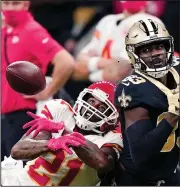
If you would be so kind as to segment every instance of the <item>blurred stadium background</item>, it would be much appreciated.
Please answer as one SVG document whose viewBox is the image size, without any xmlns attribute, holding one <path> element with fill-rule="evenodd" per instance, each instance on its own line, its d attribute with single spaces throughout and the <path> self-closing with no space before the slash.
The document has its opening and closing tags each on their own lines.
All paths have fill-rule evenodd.
<svg viewBox="0 0 180 187">
<path fill-rule="evenodd" d="M 40 1 L 32 0 L 31 7 L 30 9 L 36 21 L 37 21 L 45 27 L 53 37 L 56 40 L 75 56 L 76 56 L 81 49 L 90 41 L 92 34 L 93 29 L 100 19 L 106 15 L 111 14 L 117 14 L 122 12 L 121 2 L 117 0 L 42 0 Z M 175 49 L 180 54 L 180 16 L 179 1 L 169 1 L 163 0 L 161 1 L 149 1 L 148 4 L 147 12 L 153 15 L 157 16 L 162 19 L 170 33 L 174 37 Z M 90 84 L 90 82 L 84 81 L 75 81 L 69 80 L 65 87 L 67 93 L 71 96 L 73 100 L 77 98 L 79 92 L 85 87 Z M 52 67 L 49 67 L 47 74 L 50 75 L 52 71 Z M 73 87 L 77 89 L 75 90 L 71 91 Z M 65 96 L 70 97 L 65 94 Z"/>
</svg>

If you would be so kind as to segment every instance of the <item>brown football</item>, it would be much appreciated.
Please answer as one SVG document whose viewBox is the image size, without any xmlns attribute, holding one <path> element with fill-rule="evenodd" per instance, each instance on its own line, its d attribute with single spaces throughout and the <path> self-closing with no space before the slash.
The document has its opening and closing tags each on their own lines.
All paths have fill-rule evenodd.
<svg viewBox="0 0 180 187">
<path fill-rule="evenodd" d="M 6 78 L 8 82 L 12 89 L 13 89 L 17 92 L 27 95 L 34 95 L 40 92 L 45 89 L 46 84 L 45 77 L 42 72 L 40 68 L 32 63 L 27 61 L 18 61 L 9 65 L 6 70 Z"/>
</svg>

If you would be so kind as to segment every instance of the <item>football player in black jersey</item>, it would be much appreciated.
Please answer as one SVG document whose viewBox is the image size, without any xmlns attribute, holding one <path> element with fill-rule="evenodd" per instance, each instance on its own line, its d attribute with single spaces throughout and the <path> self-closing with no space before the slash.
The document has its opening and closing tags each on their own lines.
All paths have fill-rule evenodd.
<svg viewBox="0 0 180 187">
<path fill-rule="evenodd" d="M 178 164 L 179 154 L 180 138 L 178 122 L 180 118 L 179 95 L 179 74 L 180 68 L 179 61 L 173 55 L 174 51 L 173 46 L 173 39 L 169 34 L 165 27 L 157 22 L 149 19 L 136 22 L 129 31 L 125 39 L 127 52 L 134 68 L 134 73 L 118 83 L 117 89 L 115 95 L 115 104 L 121 108 L 120 116 L 123 135 L 124 147 L 123 152 L 120 158 L 118 169 L 115 173 L 116 175 L 115 179 L 117 185 L 134 185 L 138 186 L 143 185 L 177 185 L 177 175 L 176 168 Z"/>
</svg>

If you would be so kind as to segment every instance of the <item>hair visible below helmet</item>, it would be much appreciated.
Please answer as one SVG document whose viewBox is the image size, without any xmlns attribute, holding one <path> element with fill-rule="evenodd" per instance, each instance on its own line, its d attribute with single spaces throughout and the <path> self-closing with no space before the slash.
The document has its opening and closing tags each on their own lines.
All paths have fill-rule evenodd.
<svg viewBox="0 0 180 187">
<path fill-rule="evenodd" d="M 134 14 L 139 12 L 145 9 L 146 9 L 147 5 L 147 1 L 121 1 L 121 5 L 123 10 L 126 10 L 130 13 Z"/>
<path fill-rule="evenodd" d="M 105 81 L 101 81 L 93 84 L 88 87 L 81 92 L 78 97 L 73 108 L 75 114 L 74 116 L 76 120 L 76 123 L 78 127 L 84 130 L 91 131 L 93 131 L 97 133 L 102 133 L 106 132 L 102 128 L 104 124 L 115 127 L 117 124 L 117 120 L 119 115 L 117 110 L 115 106 L 113 105 L 114 99 L 114 94 L 116 86 L 113 84 L 109 82 Z M 97 109 L 88 103 L 87 100 L 89 96 L 95 98 L 103 103 L 107 106 L 107 109 L 103 112 L 101 112 Z M 95 122 L 90 121 L 90 120 L 93 115 L 96 115 L 99 119 L 99 121 Z M 88 111 L 91 115 L 86 119 L 84 116 Z M 109 115 L 107 115 L 107 111 L 110 111 Z M 82 109 L 85 109 L 83 113 L 82 114 Z"/>
<path fill-rule="evenodd" d="M 134 24 L 130 29 L 127 34 L 125 40 L 126 50 L 130 59 L 132 64 L 133 64 L 135 70 L 137 70 L 147 74 L 155 78 L 159 78 L 164 76 L 168 71 L 168 69 L 172 67 L 173 63 L 172 59 L 173 57 L 174 49 L 173 40 L 172 36 L 170 36 L 166 28 L 161 24 L 157 22 L 150 19 L 145 19 L 147 20 L 141 20 L 135 23 Z M 139 57 L 137 53 L 137 49 L 146 45 L 147 44 L 152 44 L 157 42 L 167 43 L 166 44 L 166 62 L 164 66 L 159 68 L 155 68 L 150 67 Z"/>
</svg>

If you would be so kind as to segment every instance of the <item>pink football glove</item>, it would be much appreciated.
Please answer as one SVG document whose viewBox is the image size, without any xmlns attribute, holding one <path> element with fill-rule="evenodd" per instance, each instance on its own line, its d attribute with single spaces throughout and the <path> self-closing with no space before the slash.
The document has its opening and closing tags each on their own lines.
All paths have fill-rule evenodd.
<svg viewBox="0 0 180 187">
<path fill-rule="evenodd" d="M 85 145 L 86 144 L 84 136 L 82 134 L 75 132 L 74 133 L 70 133 L 72 134 L 62 136 L 56 139 L 53 138 L 48 141 L 48 148 L 51 150 L 55 151 L 61 149 L 65 150 L 68 154 L 73 154 L 73 153 L 70 149 L 69 147 L 72 146 L 78 147 L 82 145 Z"/>
<path fill-rule="evenodd" d="M 27 112 L 27 114 L 33 118 L 34 118 L 34 120 L 27 123 L 23 126 L 23 129 L 25 129 L 29 127 L 32 127 L 26 132 L 26 136 L 28 136 L 31 132 L 35 130 L 34 135 L 33 133 L 33 138 L 34 138 L 40 133 L 38 132 L 45 131 L 52 133 L 58 133 L 58 131 L 63 129 L 64 127 L 64 123 L 62 122 L 59 123 L 51 121 L 45 118 L 40 117 L 30 112 Z"/>
</svg>

